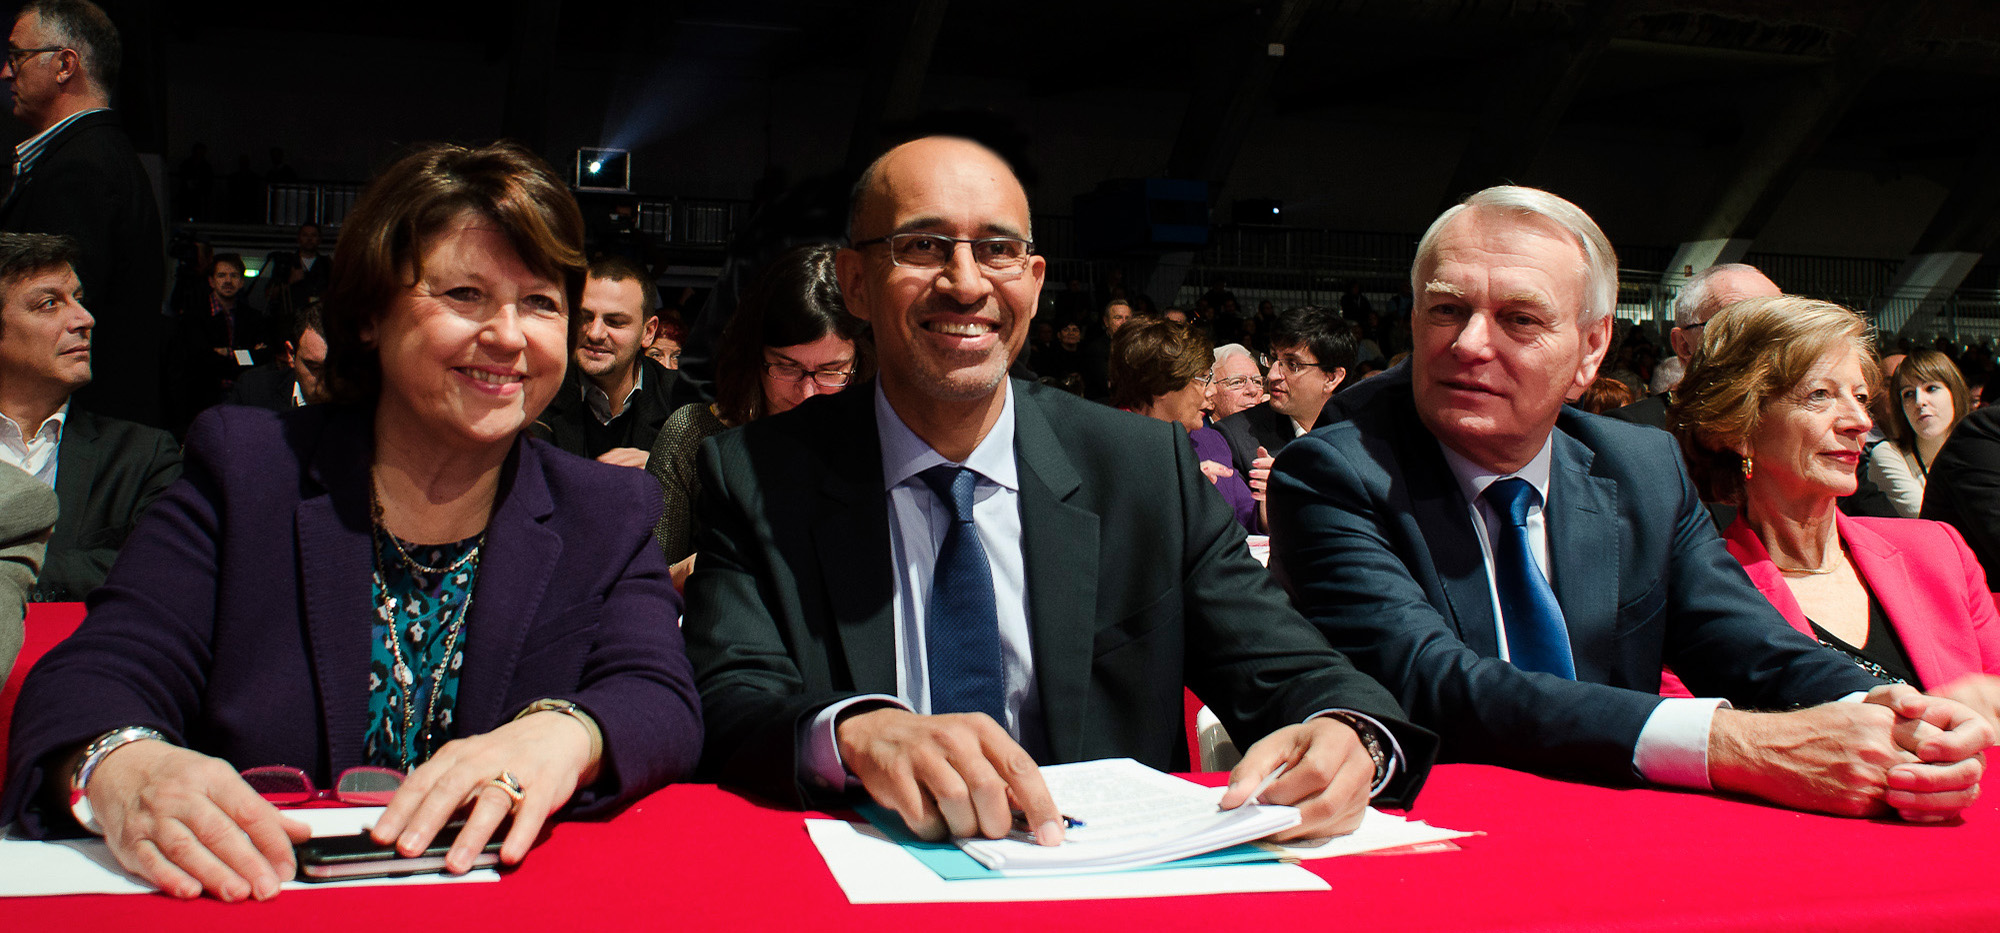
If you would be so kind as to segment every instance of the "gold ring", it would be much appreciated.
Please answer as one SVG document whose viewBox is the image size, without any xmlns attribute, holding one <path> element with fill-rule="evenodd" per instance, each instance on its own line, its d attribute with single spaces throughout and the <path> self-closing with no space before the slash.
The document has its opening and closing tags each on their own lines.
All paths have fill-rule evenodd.
<svg viewBox="0 0 2000 933">
<path fill-rule="evenodd" d="M 499 775 L 491 779 L 487 783 L 500 789 L 510 797 L 510 810 L 520 804 L 525 796 L 525 789 L 513 772 L 509 771 L 502 771 Z"/>
</svg>

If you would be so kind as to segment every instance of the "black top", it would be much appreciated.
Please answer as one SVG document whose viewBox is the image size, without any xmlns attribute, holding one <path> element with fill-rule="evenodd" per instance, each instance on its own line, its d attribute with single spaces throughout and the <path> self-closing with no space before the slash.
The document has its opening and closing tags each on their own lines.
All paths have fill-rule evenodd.
<svg viewBox="0 0 2000 933">
<path fill-rule="evenodd" d="M 1869 624 L 1863 648 L 1854 647 L 1810 620 L 1813 635 L 1823 644 L 1845 655 L 1869 674 L 1891 683 L 1906 683 L 1920 688 L 1924 687 L 1915 673 L 1908 654 L 1888 620 L 1879 602 L 1871 594 L 1869 602 Z"/>
</svg>

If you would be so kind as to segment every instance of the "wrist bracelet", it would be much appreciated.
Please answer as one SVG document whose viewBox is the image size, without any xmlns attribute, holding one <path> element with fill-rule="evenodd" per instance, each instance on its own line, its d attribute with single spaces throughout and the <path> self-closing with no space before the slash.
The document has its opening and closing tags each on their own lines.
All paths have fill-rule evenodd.
<svg viewBox="0 0 2000 933">
<path fill-rule="evenodd" d="M 1340 711 L 1329 711 L 1325 716 L 1346 724 L 1357 734 L 1375 769 L 1370 788 L 1379 786 L 1386 776 L 1389 765 L 1389 758 L 1377 729 L 1372 723 L 1356 715 Z"/>
<path fill-rule="evenodd" d="M 573 718 L 583 725 L 589 737 L 590 745 L 590 760 L 594 762 L 601 761 L 603 752 L 601 727 L 573 701 L 557 698 L 544 698 L 532 702 L 512 719 L 517 720 L 536 713 L 548 711 L 563 713 Z"/>
<path fill-rule="evenodd" d="M 130 726 L 104 733 L 87 746 L 79 763 L 71 775 L 69 781 L 71 814 L 85 830 L 95 835 L 103 835 L 103 828 L 96 820 L 87 796 L 87 786 L 96 769 L 109 754 L 130 743 L 144 740 L 169 741 L 163 733 L 150 727 Z"/>
</svg>

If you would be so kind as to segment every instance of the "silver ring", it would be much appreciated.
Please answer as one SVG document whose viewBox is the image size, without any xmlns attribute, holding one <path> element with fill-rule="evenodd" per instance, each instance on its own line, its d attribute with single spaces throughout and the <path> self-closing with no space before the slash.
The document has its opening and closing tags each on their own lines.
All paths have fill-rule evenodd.
<svg viewBox="0 0 2000 933">
<path fill-rule="evenodd" d="M 491 779 L 487 783 L 500 789 L 510 798 L 510 811 L 521 803 L 525 796 L 525 789 L 513 772 L 509 771 L 503 771 L 498 775 Z"/>
</svg>

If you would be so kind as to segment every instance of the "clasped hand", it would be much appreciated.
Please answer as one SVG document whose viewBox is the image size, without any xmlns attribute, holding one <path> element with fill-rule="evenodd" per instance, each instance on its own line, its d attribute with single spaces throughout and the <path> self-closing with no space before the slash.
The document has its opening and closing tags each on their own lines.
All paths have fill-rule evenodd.
<svg viewBox="0 0 2000 933">
<path fill-rule="evenodd" d="M 272 898 L 297 870 L 292 845 L 310 838 L 310 828 L 261 798 L 226 761 L 162 742 L 140 740 L 117 750 L 100 762 L 87 791 L 109 849 L 122 867 L 174 897 L 193 898 L 205 892 L 225 901 Z M 487 733 L 450 742 L 408 776 L 371 832 L 375 840 L 407 856 L 419 854 L 452 816 L 470 804 L 467 822 L 445 859 L 448 871 L 465 872 L 511 809 L 514 818 L 499 855 L 504 864 L 521 862 L 548 817 L 594 776 L 599 763 L 590 760 L 590 735 L 580 722 L 564 713 L 546 712 L 528 716 Z M 518 807 L 492 779 L 505 770 L 516 776 L 525 793 Z"/>
</svg>

